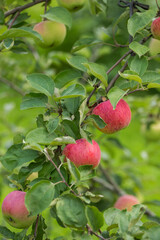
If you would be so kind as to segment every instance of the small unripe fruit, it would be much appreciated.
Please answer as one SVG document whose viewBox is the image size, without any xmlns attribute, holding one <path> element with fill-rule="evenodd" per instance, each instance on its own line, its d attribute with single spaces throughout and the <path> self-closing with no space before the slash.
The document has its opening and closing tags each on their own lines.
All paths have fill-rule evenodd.
<svg viewBox="0 0 160 240">
<path fill-rule="evenodd" d="M 137 198 L 135 196 L 131 195 L 124 195 L 120 197 L 119 197 L 114 206 L 116 208 L 121 210 L 126 209 L 128 210 L 126 211 L 130 211 L 132 210 L 132 206 L 138 204 L 139 204 L 139 202 Z"/>
<path fill-rule="evenodd" d="M 109 134 L 111 134 L 120 130 L 128 126 L 131 120 L 131 111 L 129 106 L 122 98 L 117 104 L 115 110 L 113 110 L 113 107 L 110 101 L 111 100 L 108 100 L 99 104 L 93 109 L 92 113 L 96 115 L 99 115 L 107 125 L 103 128 L 101 129 L 96 125 L 97 128 L 104 133 Z"/>
<path fill-rule="evenodd" d="M 150 53 L 151 56 L 154 56 L 158 54 L 159 52 L 160 54 L 160 40 L 159 40 L 152 38 L 149 45 Z"/>
<path fill-rule="evenodd" d="M 3 216 L 7 223 L 11 225 L 13 227 L 20 229 L 27 228 L 35 221 L 36 217 L 37 216 L 29 216 L 29 213 L 25 205 L 25 198 L 26 192 L 18 191 L 13 191 L 7 195 L 3 201 L 2 206 L 2 212 Z"/>
<path fill-rule="evenodd" d="M 155 38 L 160 40 L 160 17 L 157 18 L 152 22 L 151 27 L 151 31 L 154 37 Z"/>
<path fill-rule="evenodd" d="M 59 45 L 64 41 L 66 34 L 66 28 L 64 24 L 53 21 L 46 20 L 48 21 L 43 21 L 39 23 L 34 26 L 33 30 L 39 33 L 41 36 L 43 40 L 43 43 L 39 44 L 43 47 L 55 47 Z"/>
<path fill-rule="evenodd" d="M 58 4 L 63 7 L 67 9 L 72 12 L 80 10 L 84 5 L 84 4 L 86 0 L 58 0 Z"/>
<path fill-rule="evenodd" d="M 64 148 L 63 153 L 65 156 L 67 158 L 72 162 L 78 167 L 82 165 L 93 165 L 93 167 L 99 166 L 97 165 L 99 164 L 101 157 L 101 153 L 98 143 L 93 140 L 92 139 L 92 144 L 90 143 L 85 139 L 79 139 L 73 144 L 69 144 Z"/>
</svg>

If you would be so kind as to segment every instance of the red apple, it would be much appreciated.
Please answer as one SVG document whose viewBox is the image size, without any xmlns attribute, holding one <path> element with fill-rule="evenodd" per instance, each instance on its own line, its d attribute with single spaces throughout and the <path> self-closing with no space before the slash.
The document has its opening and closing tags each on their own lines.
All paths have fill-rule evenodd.
<svg viewBox="0 0 160 240">
<path fill-rule="evenodd" d="M 155 38 L 160 40 L 160 17 L 157 18 L 152 22 L 151 27 L 151 31 L 154 37 Z"/>
<path fill-rule="evenodd" d="M 131 111 L 129 106 L 122 98 L 117 104 L 115 110 L 113 110 L 113 107 L 110 101 L 111 100 L 108 100 L 99 104 L 93 109 L 92 113 L 96 115 L 99 115 L 107 125 L 103 128 L 101 129 L 96 125 L 97 128 L 104 133 L 110 134 L 118 131 L 128 126 L 131 120 Z"/>
<path fill-rule="evenodd" d="M 114 206 L 116 208 L 121 210 L 126 209 L 128 210 L 126 211 L 130 211 L 132 210 L 132 206 L 138 204 L 139 204 L 139 202 L 137 198 L 135 196 L 131 195 L 124 195 L 120 197 L 119 197 Z"/>
<path fill-rule="evenodd" d="M 35 221 L 36 217 L 37 216 L 29 216 L 29 213 L 25 205 L 25 198 L 26 192 L 18 191 L 13 191 L 7 195 L 3 201 L 2 206 L 2 212 L 3 216 L 7 223 L 8 223 L 13 227 L 21 229 L 23 228 L 27 228 Z"/>
<path fill-rule="evenodd" d="M 86 0 L 58 0 L 59 5 L 67 9 L 72 12 L 77 11 L 83 7 Z"/>
<path fill-rule="evenodd" d="M 67 158 L 77 166 L 77 167 L 83 165 L 93 165 L 93 167 L 99 166 L 97 165 L 99 164 L 101 157 L 101 153 L 98 143 L 93 140 L 92 139 L 92 144 L 90 143 L 85 139 L 80 139 L 75 141 L 77 142 L 73 144 L 69 144 L 64 148 L 63 153 L 65 156 Z"/>
<path fill-rule="evenodd" d="M 47 21 L 43 21 L 39 23 L 34 26 L 33 30 L 37 32 L 42 36 L 43 42 L 43 43 L 39 44 L 43 47 L 55 47 L 59 45 L 64 41 L 66 34 L 66 28 L 64 24 L 53 21 L 49 21 L 49 20 Z"/>
</svg>

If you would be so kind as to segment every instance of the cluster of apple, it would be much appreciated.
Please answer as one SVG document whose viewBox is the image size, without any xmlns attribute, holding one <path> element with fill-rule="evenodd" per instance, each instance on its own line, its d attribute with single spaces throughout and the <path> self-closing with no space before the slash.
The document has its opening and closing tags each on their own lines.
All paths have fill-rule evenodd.
<svg viewBox="0 0 160 240">
<path fill-rule="evenodd" d="M 121 99 L 114 110 L 109 100 L 106 101 L 99 104 L 93 109 L 92 113 L 101 117 L 106 124 L 105 128 L 98 129 L 104 133 L 110 134 L 118 131 L 128 126 L 130 122 L 131 118 L 131 113 L 129 105 L 122 99 Z M 29 216 L 29 213 L 25 205 L 25 192 L 21 191 L 13 191 L 6 196 L 3 202 L 2 207 L 2 212 L 5 220 L 12 226 L 16 228 L 26 228 L 30 226 L 35 220 L 37 216 Z M 63 151 L 63 155 L 71 161 L 78 167 L 82 165 L 92 165 L 93 168 L 97 167 L 100 161 L 101 157 L 101 152 L 98 143 L 92 140 L 92 144 L 85 139 L 78 139 L 75 144 L 69 144 L 65 147 Z M 138 203 L 136 201 L 129 201 L 131 205 Z M 124 204 L 120 203 L 114 207 L 122 208 L 120 207 Z M 128 207 L 127 203 L 124 207 Z"/>
<path fill-rule="evenodd" d="M 33 30 L 39 33 L 41 36 L 43 40 L 43 43 L 40 43 L 40 46 L 45 47 L 56 47 L 62 44 L 66 36 L 66 26 L 62 23 L 54 21 L 46 20 L 39 23 L 34 26 Z M 59 6 L 63 7 L 72 12 L 76 11 L 80 9 L 84 6 L 86 0 L 58 0 L 58 2 Z"/>
</svg>

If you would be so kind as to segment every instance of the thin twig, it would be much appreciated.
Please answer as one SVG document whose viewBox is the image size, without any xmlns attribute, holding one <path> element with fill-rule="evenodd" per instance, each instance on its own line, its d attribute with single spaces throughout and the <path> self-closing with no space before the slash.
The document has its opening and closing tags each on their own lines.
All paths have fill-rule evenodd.
<svg viewBox="0 0 160 240">
<path fill-rule="evenodd" d="M 26 94 L 17 86 L 13 83 L 6 79 L 2 78 L 0 78 L 0 82 L 1 82 L 7 85 L 11 88 L 15 90 L 17 92 L 23 96 Z"/>
<path fill-rule="evenodd" d="M 140 91 L 144 91 L 149 89 L 139 88 L 141 89 L 136 89 L 125 94 L 125 96 L 129 96 L 127 95 Z"/>
<path fill-rule="evenodd" d="M 20 12 L 19 10 L 15 15 L 13 19 L 9 25 L 8 29 L 10 29 L 17 18 L 19 16 Z"/>
<path fill-rule="evenodd" d="M 77 196 L 79 195 L 75 192 L 73 190 L 66 181 L 60 170 L 54 162 L 48 152 L 48 150 L 46 147 L 44 150 L 44 153 L 47 158 L 52 164 L 55 168 L 56 170 L 59 174 L 61 178 L 64 183 L 70 190 L 75 196 Z"/>
<path fill-rule="evenodd" d="M 39 217 L 39 213 L 37 216 L 35 227 L 34 234 L 34 239 L 36 239 L 38 226 Z"/>
<path fill-rule="evenodd" d="M 34 1 L 30 3 L 26 4 L 22 6 L 20 6 L 8 11 L 4 14 L 5 18 L 8 17 L 8 16 L 13 14 L 17 12 L 20 12 L 35 5 L 46 1 L 47 0 L 36 0 L 38 1 Z"/>
<path fill-rule="evenodd" d="M 93 235 L 94 235 L 98 238 L 102 240 L 108 240 L 111 238 L 105 238 L 92 230 L 90 226 L 88 224 L 86 225 L 88 232 L 88 234 Z"/>
<path fill-rule="evenodd" d="M 112 88 L 119 77 L 120 76 L 119 73 L 117 73 L 114 78 L 110 81 L 106 90 L 107 94 L 111 88 Z M 126 68 L 128 64 L 128 61 L 126 61 L 122 68 L 120 70 L 121 73 L 124 72 L 124 71 Z"/>
</svg>

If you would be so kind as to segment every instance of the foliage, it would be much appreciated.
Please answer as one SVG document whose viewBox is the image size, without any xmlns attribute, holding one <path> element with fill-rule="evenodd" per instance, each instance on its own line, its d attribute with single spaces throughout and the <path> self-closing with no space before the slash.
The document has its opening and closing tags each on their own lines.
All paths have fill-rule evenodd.
<svg viewBox="0 0 160 240">
<path fill-rule="evenodd" d="M 0 159 L 1 163 L 0 170 L 1 203 L 8 192 L 18 189 L 27 192 L 25 202 L 30 213 L 37 216 L 35 223 L 28 229 L 21 231 L 12 228 L 5 224 L 3 217 L 0 223 L 0 235 L 6 239 L 42 240 L 79 239 L 122 239 L 126 240 L 143 239 L 159 239 L 160 230 L 159 201 L 159 192 L 160 122 L 160 105 L 159 96 L 160 80 L 159 55 L 150 56 L 149 42 L 152 36 L 150 26 L 158 11 L 156 1 L 145 0 L 141 5 L 139 1 L 127 0 L 121 8 L 122 1 L 100 0 L 88 0 L 83 8 L 75 13 L 71 13 L 66 9 L 58 6 L 56 0 L 47 1 L 39 0 L 26 2 L 25 0 L 2 0 L 0 4 L 0 64 L 1 68 L 0 75 L 1 88 L 0 93 L 1 102 L 0 117 Z M 132 122 L 126 129 L 112 135 L 107 135 L 94 128 L 96 123 L 100 129 L 104 127 L 104 122 L 100 117 L 91 114 L 94 106 L 103 101 L 109 99 L 115 110 L 118 101 L 123 98 L 128 102 L 132 110 Z M 90 143 L 92 139 L 97 141 L 101 149 L 102 157 L 100 165 L 95 169 L 88 165 L 77 167 L 69 160 L 65 160 L 62 152 L 66 144 L 74 143 L 79 138 L 86 138 Z M 41 36 L 33 30 L 34 25 L 44 18 L 66 24 L 68 33 L 64 43 L 56 48 L 41 48 L 37 43 L 42 42 Z M 143 204 L 135 205 L 131 212 L 114 208 L 114 203 L 118 197 L 125 193 L 136 195 Z M 31 180 L 27 177 L 36 172 L 39 176 Z"/>
</svg>

